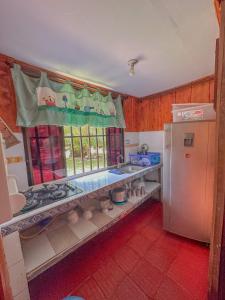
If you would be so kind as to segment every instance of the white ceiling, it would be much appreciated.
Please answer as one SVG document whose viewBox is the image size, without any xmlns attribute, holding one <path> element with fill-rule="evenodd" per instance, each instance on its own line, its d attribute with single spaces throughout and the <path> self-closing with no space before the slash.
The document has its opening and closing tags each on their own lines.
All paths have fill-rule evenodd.
<svg viewBox="0 0 225 300">
<path fill-rule="evenodd" d="M 89 0 L 0 0 L 0 52 L 36 65 L 70 74 L 79 78 L 103 85 L 118 91 L 137 96 L 143 96 L 167 89 L 210 74 L 214 73 L 214 58 L 215 40 L 218 35 L 218 27 L 212 0 Z M 127 60 L 138 57 L 142 59 L 136 67 L 136 74 L 133 78 L 128 75 Z"/>
</svg>

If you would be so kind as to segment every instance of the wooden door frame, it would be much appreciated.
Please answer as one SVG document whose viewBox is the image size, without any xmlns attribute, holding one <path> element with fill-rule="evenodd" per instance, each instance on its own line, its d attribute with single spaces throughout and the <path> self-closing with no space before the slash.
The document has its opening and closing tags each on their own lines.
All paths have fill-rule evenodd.
<svg viewBox="0 0 225 300">
<path fill-rule="evenodd" d="M 216 134 L 216 162 L 215 185 L 213 220 L 213 228 L 210 253 L 209 278 L 209 300 L 221 300 L 225 299 L 225 0 L 223 0 L 221 4 L 220 33 L 219 44 L 218 63 L 216 73 L 217 83 L 216 90 L 217 125 Z"/>
</svg>

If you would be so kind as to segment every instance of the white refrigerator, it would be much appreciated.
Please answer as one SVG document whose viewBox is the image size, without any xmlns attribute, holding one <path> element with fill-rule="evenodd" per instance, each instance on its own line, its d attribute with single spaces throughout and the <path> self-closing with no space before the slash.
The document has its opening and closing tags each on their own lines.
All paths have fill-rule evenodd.
<svg viewBox="0 0 225 300">
<path fill-rule="evenodd" d="M 164 130 L 163 173 L 163 225 L 165 230 L 188 238 L 204 242 L 210 242 L 211 229 L 214 186 L 215 142 L 215 121 L 197 121 L 195 122 L 183 122 L 179 123 L 165 124 Z"/>
</svg>

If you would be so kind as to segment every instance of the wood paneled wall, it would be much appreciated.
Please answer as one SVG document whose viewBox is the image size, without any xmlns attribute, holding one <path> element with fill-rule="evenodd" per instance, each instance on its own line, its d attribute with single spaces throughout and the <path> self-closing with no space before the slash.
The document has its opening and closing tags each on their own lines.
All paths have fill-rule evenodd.
<svg viewBox="0 0 225 300">
<path fill-rule="evenodd" d="M 214 4 L 215 10 L 219 25 L 221 25 L 221 4 L 222 0 L 214 0 Z"/>
<path fill-rule="evenodd" d="M 137 116 L 138 101 L 139 101 L 136 97 L 130 96 L 129 96 L 124 100 L 123 105 L 124 115 L 126 123 L 126 131 L 138 131 L 138 123 L 137 119 L 138 115 Z"/>
<path fill-rule="evenodd" d="M 16 132 L 20 131 L 19 127 L 16 126 L 16 100 L 14 90 L 11 73 L 9 65 L 0 59 L 0 116 L 14 132 Z"/>
<path fill-rule="evenodd" d="M 209 76 L 204 78 L 190 83 L 186 85 L 139 99 L 134 97 L 128 97 L 124 102 L 124 107 L 126 124 L 127 126 L 126 131 L 153 131 L 162 130 L 165 123 L 172 122 L 172 104 L 187 103 L 206 103 L 214 101 L 214 80 L 213 76 Z"/>
</svg>

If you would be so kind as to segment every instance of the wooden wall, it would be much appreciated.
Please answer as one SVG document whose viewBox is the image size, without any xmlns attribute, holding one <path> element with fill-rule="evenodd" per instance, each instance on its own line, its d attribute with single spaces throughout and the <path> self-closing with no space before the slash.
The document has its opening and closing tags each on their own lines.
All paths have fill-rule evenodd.
<svg viewBox="0 0 225 300">
<path fill-rule="evenodd" d="M 137 109 L 139 100 L 135 97 L 131 96 L 128 96 L 123 103 L 124 117 L 125 117 L 126 125 L 127 126 L 126 131 L 138 131 Z"/>
<path fill-rule="evenodd" d="M 215 10 L 217 17 L 219 25 L 221 25 L 221 4 L 222 0 L 214 0 L 214 4 Z"/>
<path fill-rule="evenodd" d="M 0 56 L 0 116 L 14 132 L 16 132 L 20 131 L 19 127 L 16 126 L 16 101 L 13 84 L 9 65 L 4 61 L 3 61 Z"/>
<path fill-rule="evenodd" d="M 213 76 L 209 76 L 204 78 L 176 88 L 139 99 L 134 97 L 128 97 L 124 102 L 124 107 L 126 124 L 127 126 L 126 131 L 153 131 L 162 130 L 164 123 L 172 122 L 172 116 L 171 112 L 172 108 L 172 104 L 185 103 L 206 103 L 214 101 L 214 80 Z"/>
</svg>

